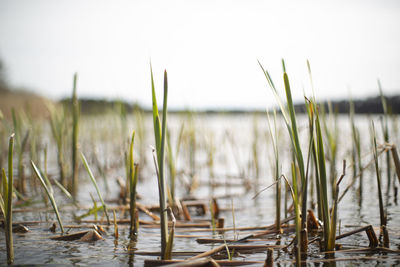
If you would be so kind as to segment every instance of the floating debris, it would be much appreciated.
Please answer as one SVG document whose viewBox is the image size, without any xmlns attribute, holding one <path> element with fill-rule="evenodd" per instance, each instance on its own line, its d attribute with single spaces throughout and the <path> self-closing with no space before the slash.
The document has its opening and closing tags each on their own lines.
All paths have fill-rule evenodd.
<svg viewBox="0 0 400 267">
<path fill-rule="evenodd" d="M 68 241 L 75 241 L 90 242 L 97 241 L 103 239 L 101 235 L 95 230 L 94 229 L 92 230 L 82 231 L 70 234 L 56 236 L 49 238 L 53 240 Z"/>
<path fill-rule="evenodd" d="M 12 231 L 14 233 L 25 233 L 29 232 L 29 229 L 25 226 L 21 224 L 16 225 L 14 226 L 13 224 Z"/>
</svg>

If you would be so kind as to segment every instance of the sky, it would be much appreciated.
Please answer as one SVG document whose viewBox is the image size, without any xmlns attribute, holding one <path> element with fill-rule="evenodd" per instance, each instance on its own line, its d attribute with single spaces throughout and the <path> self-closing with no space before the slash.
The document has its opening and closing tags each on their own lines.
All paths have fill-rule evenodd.
<svg viewBox="0 0 400 267">
<path fill-rule="evenodd" d="M 281 58 L 285 59 L 287 69 L 295 101 L 303 101 L 303 96 L 312 94 L 306 61 L 310 60 L 316 96 L 318 100 L 367 97 L 378 94 L 377 79 L 381 81 L 385 94 L 400 94 L 400 1 L 394 0 L 338 0 L 334 1 L 316 0 L 303 1 L 235 0 L 170 1 L 166 0 L 127 1 L 77 0 L 0 0 L 0 57 L 6 69 L 5 73 L 9 84 L 16 87 L 23 87 L 53 99 L 71 96 L 73 74 L 78 72 L 78 96 L 124 100 L 151 106 L 150 61 L 152 65 L 158 98 L 161 104 L 163 85 L 163 70 L 167 69 L 169 86 L 168 101 L 170 107 L 199 109 L 210 108 L 268 108 L 276 103 L 257 60 L 269 71 L 279 90 L 283 93 L 283 84 Z"/>
</svg>

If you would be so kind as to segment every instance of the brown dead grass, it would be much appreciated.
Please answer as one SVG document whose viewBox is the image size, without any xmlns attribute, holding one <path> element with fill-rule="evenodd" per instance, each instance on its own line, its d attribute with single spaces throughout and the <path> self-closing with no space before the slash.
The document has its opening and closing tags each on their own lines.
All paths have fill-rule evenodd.
<svg viewBox="0 0 400 267">
<path fill-rule="evenodd" d="M 48 117 L 49 113 L 46 107 L 46 102 L 52 101 L 43 97 L 30 92 L 13 90 L 14 91 L 8 90 L 0 90 L 0 109 L 3 115 L 7 119 L 11 119 L 11 111 L 13 107 L 17 111 L 23 111 L 25 112 L 34 118 L 43 118 Z"/>
</svg>

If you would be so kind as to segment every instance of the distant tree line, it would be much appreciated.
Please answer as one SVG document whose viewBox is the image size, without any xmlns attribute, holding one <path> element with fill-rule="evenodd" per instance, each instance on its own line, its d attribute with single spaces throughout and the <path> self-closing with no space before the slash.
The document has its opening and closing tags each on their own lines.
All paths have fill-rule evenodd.
<svg viewBox="0 0 400 267">
<path fill-rule="evenodd" d="M 96 99 L 84 98 L 79 99 L 81 113 L 86 114 L 100 114 L 108 112 L 112 110 L 123 110 L 129 113 L 136 109 L 142 109 L 137 103 L 131 104 L 123 101 L 117 100 Z M 71 98 L 65 98 L 59 101 L 64 105 L 69 105 L 71 102 Z"/>
<path fill-rule="evenodd" d="M 116 111 L 117 110 L 129 113 L 137 109 L 141 110 L 145 112 L 151 112 L 150 108 L 145 108 L 136 103 L 131 104 L 120 100 L 91 99 L 86 98 L 80 99 L 81 112 L 84 114 L 100 114 L 108 112 L 112 110 Z M 369 98 L 353 100 L 355 111 L 358 114 L 378 114 L 383 113 L 383 109 L 380 95 L 378 96 Z M 337 101 L 323 102 L 320 103 L 327 111 L 330 104 L 334 112 L 343 113 L 349 113 L 350 109 L 350 102 L 347 100 L 341 100 Z M 262 112 L 261 110 L 223 109 L 206 109 L 197 112 L 208 114 L 222 114 L 220 113 L 240 114 L 256 112 Z M 389 113 L 400 114 L 400 95 L 388 96 L 385 97 L 387 104 Z M 295 107 L 296 112 L 305 113 L 305 107 L 304 103 L 297 103 Z M 71 102 L 71 98 L 66 98 L 59 101 L 68 106 Z M 173 108 L 168 111 L 174 113 L 187 112 L 187 110 L 173 109 Z"/>
<path fill-rule="evenodd" d="M 383 113 L 383 108 L 381 98 L 380 96 L 372 97 L 371 98 L 354 100 L 353 101 L 354 105 L 355 113 L 360 114 L 379 114 Z M 319 104 L 324 106 L 325 110 L 328 110 L 329 103 L 330 105 L 331 103 L 333 111 L 340 113 L 349 113 L 350 109 L 350 104 L 349 100 L 340 100 L 338 101 L 323 102 Z M 400 114 L 400 94 L 395 96 L 385 96 L 388 108 L 388 112 L 394 114 Z M 304 104 L 296 104 L 294 109 L 298 112 L 305 112 L 305 108 Z"/>
</svg>

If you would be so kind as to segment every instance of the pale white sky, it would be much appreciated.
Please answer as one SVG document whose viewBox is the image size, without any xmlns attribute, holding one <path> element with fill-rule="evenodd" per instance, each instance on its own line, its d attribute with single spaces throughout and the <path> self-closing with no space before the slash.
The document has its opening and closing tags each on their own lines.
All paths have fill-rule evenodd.
<svg viewBox="0 0 400 267">
<path fill-rule="evenodd" d="M 15 86 L 27 87 L 39 93 L 54 98 L 68 96 L 71 92 L 73 72 L 79 72 L 78 95 L 84 97 L 120 98 L 130 101 L 137 101 L 145 105 L 151 105 L 151 96 L 149 62 L 152 61 L 158 92 L 161 99 L 163 69 L 167 69 L 169 77 L 169 106 L 180 108 L 234 107 L 241 108 L 263 108 L 276 103 L 257 62 L 258 58 L 270 72 L 276 84 L 282 85 L 281 57 L 285 59 L 295 99 L 302 100 L 303 89 L 309 94 L 310 88 L 306 65 L 307 58 L 311 61 L 317 98 L 321 99 L 346 98 L 349 94 L 349 87 L 354 97 L 370 96 L 377 93 L 376 79 L 380 78 L 385 92 L 392 94 L 400 93 L 400 1 L 394 0 L 279 1 L 233 0 L 169 1 L 165 0 L 127 1 L 35 0 L 0 0 L 0 57 L 5 63 L 9 83 Z"/>
</svg>

